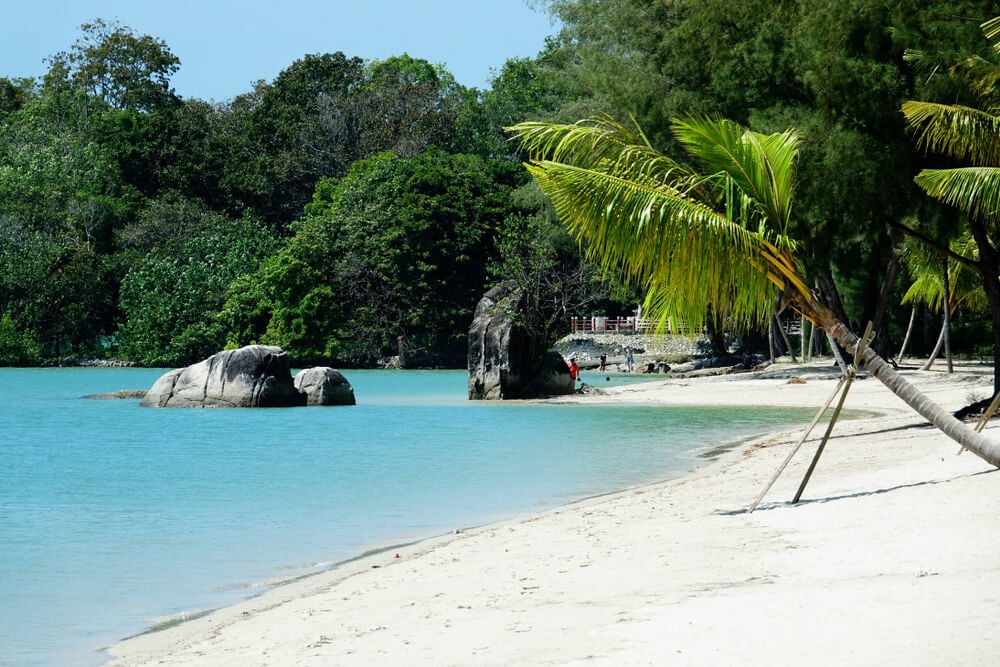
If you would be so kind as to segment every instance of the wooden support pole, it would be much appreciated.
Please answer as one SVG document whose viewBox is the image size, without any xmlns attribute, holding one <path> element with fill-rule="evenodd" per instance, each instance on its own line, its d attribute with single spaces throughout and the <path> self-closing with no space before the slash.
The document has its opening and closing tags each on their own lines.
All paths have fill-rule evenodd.
<svg viewBox="0 0 1000 667">
<path fill-rule="evenodd" d="M 810 434 L 822 416 L 826 411 L 845 383 L 847 376 L 842 376 L 837 386 L 825 403 L 816 414 L 798 442 L 792 449 L 766 486 L 748 509 L 748 513 L 752 513 L 756 508 L 773 485 Z"/>
<path fill-rule="evenodd" d="M 1000 406 L 1000 392 L 998 392 L 979 419 L 975 428 L 976 432 L 981 432 Z"/>
<path fill-rule="evenodd" d="M 826 445 L 842 409 L 851 385 L 856 376 L 856 370 L 861 360 L 863 354 L 871 342 L 873 323 L 869 321 L 864 334 L 856 347 L 852 365 L 848 370 L 846 383 L 844 385 L 840 400 L 828 426 L 827 430 L 818 448 L 793 500 L 792 504 L 798 503 Z"/>
<path fill-rule="evenodd" d="M 817 450 L 792 501 L 792 505 L 798 503 L 826 445 L 832 432 L 843 406 L 850 387 L 854 379 L 854 369 L 851 368 L 846 383 L 844 384 L 840 399 L 828 425 L 827 429 Z"/>
</svg>

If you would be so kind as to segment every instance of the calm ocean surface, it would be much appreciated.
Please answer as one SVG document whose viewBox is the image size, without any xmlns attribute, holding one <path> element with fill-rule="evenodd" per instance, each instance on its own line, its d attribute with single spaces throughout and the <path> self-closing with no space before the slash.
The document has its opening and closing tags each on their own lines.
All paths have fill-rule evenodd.
<svg viewBox="0 0 1000 667">
<path fill-rule="evenodd" d="M 149 387 L 164 371 L 143 369 L 0 369 L 0 665 L 99 665 L 105 658 L 101 648 L 170 616 L 229 604 L 262 591 L 268 583 L 323 569 L 366 550 L 534 512 L 585 497 L 665 478 L 697 466 L 697 453 L 747 434 L 807 422 L 812 411 L 483 403 L 467 401 L 464 371 L 344 371 L 356 391 L 358 406 L 267 410 L 168 410 L 140 408 L 137 401 L 80 399 L 84 394 Z"/>
</svg>

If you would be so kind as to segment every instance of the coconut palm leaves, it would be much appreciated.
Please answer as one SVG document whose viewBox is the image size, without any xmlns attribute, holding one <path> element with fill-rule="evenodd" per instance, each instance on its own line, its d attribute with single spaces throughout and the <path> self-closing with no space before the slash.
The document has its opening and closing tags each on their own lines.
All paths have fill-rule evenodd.
<svg viewBox="0 0 1000 667">
<path fill-rule="evenodd" d="M 618 270 L 648 291 L 645 310 L 661 324 L 669 318 L 679 318 L 699 328 L 710 309 L 716 317 L 745 327 L 764 323 L 770 315 L 774 286 L 809 296 L 809 289 L 791 253 L 795 246 L 786 234 L 791 208 L 793 167 L 798 145 L 796 134 L 759 135 L 728 121 L 693 118 L 676 121 L 673 132 L 702 170 L 679 163 L 651 148 L 641 132 L 605 118 L 568 125 L 526 123 L 510 128 L 533 158 L 528 168 L 552 201 L 561 220 L 586 245 L 589 255 L 608 270 Z"/>
<path fill-rule="evenodd" d="M 869 371 L 896 394 L 950 437 L 993 464 L 1000 465 L 1000 446 L 964 425 L 913 388 L 870 348 L 859 351 L 859 340 L 810 289 L 794 254 L 796 246 L 787 236 L 798 140 L 794 132 L 762 136 L 723 119 L 689 118 L 674 122 L 674 134 L 700 169 L 680 163 L 654 150 L 641 132 L 603 118 L 571 124 L 525 123 L 509 128 L 531 158 L 527 166 L 554 205 L 560 219 L 587 247 L 588 254 L 608 270 L 619 270 L 647 289 L 647 309 L 661 322 L 675 313 L 691 323 L 702 323 L 707 310 L 738 323 L 763 323 L 768 319 L 775 287 L 779 287 L 791 306 L 824 329 L 848 351 L 860 357 Z"/>
<path fill-rule="evenodd" d="M 932 197 L 953 206 L 990 225 L 1000 224 L 1000 68 L 978 57 L 970 57 L 952 69 L 949 75 L 964 82 L 977 101 L 977 106 L 910 101 L 903 104 L 902 111 L 909 125 L 916 130 L 917 145 L 930 152 L 948 156 L 970 164 L 965 167 L 949 169 L 924 169 L 916 178 L 916 183 Z M 994 42 L 994 48 L 1000 51 L 1000 16 L 983 24 L 984 34 Z"/>
<path fill-rule="evenodd" d="M 915 277 L 902 298 L 902 303 L 924 304 L 932 311 L 939 312 L 946 301 L 942 276 L 942 258 L 925 245 L 909 238 L 904 247 L 904 262 L 910 274 Z M 982 285 L 975 273 L 964 264 L 954 261 L 948 261 L 949 294 L 947 300 L 951 313 L 963 306 L 976 311 L 986 310 L 988 305 Z M 978 249 L 970 234 L 966 233 L 949 244 L 953 253 L 978 262 Z"/>
</svg>

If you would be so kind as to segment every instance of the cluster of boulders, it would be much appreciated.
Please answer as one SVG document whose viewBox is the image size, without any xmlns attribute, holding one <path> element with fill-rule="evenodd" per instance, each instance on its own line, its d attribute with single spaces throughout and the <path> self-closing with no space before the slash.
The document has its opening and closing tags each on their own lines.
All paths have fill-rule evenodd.
<svg viewBox="0 0 1000 667">
<path fill-rule="evenodd" d="M 279 346 L 250 345 L 242 348 L 220 352 L 202 361 L 187 367 L 170 371 L 159 378 L 141 401 L 141 405 L 151 407 L 284 407 L 314 405 L 355 405 L 353 387 L 339 371 L 326 367 L 305 368 L 292 378 L 288 356 Z"/>
</svg>

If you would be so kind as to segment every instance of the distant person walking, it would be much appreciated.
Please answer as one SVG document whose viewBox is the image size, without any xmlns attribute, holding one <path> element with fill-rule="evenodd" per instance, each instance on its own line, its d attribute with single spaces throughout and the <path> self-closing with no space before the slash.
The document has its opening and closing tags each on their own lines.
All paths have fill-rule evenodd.
<svg viewBox="0 0 1000 667">
<path fill-rule="evenodd" d="M 600 356 L 600 365 L 599 370 L 603 373 L 606 369 L 606 367 L 607 355 L 602 353 Z"/>
<path fill-rule="evenodd" d="M 632 373 L 634 369 L 634 360 L 633 353 L 631 347 L 626 347 L 625 351 L 626 359 L 625 357 L 626 367 L 626 372 Z"/>
</svg>

